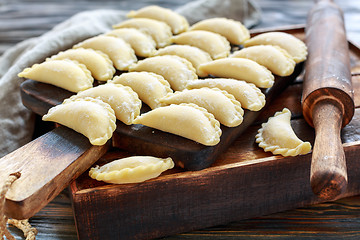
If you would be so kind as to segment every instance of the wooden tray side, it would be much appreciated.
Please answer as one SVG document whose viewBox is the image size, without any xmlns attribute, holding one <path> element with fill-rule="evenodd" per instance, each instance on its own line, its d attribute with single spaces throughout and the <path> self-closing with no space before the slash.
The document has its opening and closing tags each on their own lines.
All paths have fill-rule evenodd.
<svg viewBox="0 0 360 240">
<path fill-rule="evenodd" d="M 76 183 L 71 185 L 72 197 L 79 239 L 150 239 L 217 225 L 248 218 L 259 216 L 321 202 L 312 192 L 309 183 L 309 177 L 311 154 L 302 156 L 281 158 L 275 157 L 269 157 L 243 163 L 236 163 L 193 172 L 192 171 L 170 175 L 142 184 L 117 187 L 105 186 L 76 192 Z M 349 186 L 345 196 L 360 194 L 360 178 L 358 154 L 360 150 L 360 146 L 356 143 L 345 146 L 345 150 L 349 169 Z"/>
<path fill-rule="evenodd" d="M 114 239 L 150 239 L 217 225 L 248 218 L 259 216 L 316 203 L 323 201 L 315 196 L 312 191 L 309 183 L 311 154 L 293 157 L 274 156 L 270 153 L 265 152 L 255 144 L 254 138 L 261 123 L 265 121 L 276 112 L 286 107 L 292 111 L 292 119 L 291 124 L 296 134 L 304 141 L 314 142 L 314 130 L 302 119 L 301 96 L 302 88 L 301 79 L 297 79 L 295 83 L 273 101 L 270 107 L 266 108 L 256 120 L 256 124 L 249 127 L 209 168 L 198 171 L 185 171 L 177 169 L 166 172 L 158 178 L 140 184 L 116 185 L 110 185 L 90 179 L 86 172 L 71 184 L 72 200 L 79 239 L 101 239 L 105 238 Z M 342 139 L 347 161 L 349 182 L 347 190 L 342 197 L 360 194 L 360 161 L 357 156 L 360 150 L 360 110 L 356 110 L 353 120 L 342 130 Z M 354 45 L 350 45 L 352 66 L 356 71 L 360 56 L 360 52 Z M 301 28 L 283 30 L 303 39 L 304 35 Z M 355 100 L 360 97 L 360 84 L 354 84 Z M 115 158 L 108 154 L 97 163 L 102 164 Z M 354 76 L 353 81 L 360 81 L 358 77 Z"/>
</svg>

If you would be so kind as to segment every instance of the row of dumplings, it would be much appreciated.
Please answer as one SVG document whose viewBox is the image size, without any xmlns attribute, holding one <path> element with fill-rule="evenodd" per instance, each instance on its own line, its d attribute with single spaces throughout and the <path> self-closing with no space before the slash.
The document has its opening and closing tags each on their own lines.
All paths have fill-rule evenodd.
<svg viewBox="0 0 360 240">
<path fill-rule="evenodd" d="M 46 121 L 54 121 L 72 128 L 88 137 L 93 145 L 103 145 L 111 136 L 116 127 L 115 123 L 117 118 L 126 124 L 142 124 L 191 139 L 205 145 L 216 145 L 220 140 L 221 133 L 220 124 L 230 127 L 238 126 L 243 121 L 244 108 L 254 111 L 260 110 L 265 105 L 265 97 L 259 88 L 271 87 L 274 81 L 273 73 L 279 75 L 290 75 L 295 65 L 295 58 L 282 48 L 301 49 L 303 55 L 300 59 L 306 58 L 306 48 L 301 41 L 288 34 L 278 33 L 270 33 L 250 39 L 247 29 L 240 23 L 229 19 L 219 18 L 204 20 L 190 27 L 183 17 L 169 10 L 154 6 L 130 12 L 128 16 L 132 18 L 114 26 L 115 30 L 86 40 L 77 44 L 70 49 L 51 57 L 44 62 L 25 69 L 19 76 L 59 86 L 77 94 L 52 109 L 42 118 Z M 230 44 L 256 45 L 234 52 L 230 57 Z M 142 101 L 153 109 L 139 117 Z M 109 82 L 93 87 L 94 79 Z M 129 71 L 113 78 L 116 70 Z M 198 79 L 211 75 L 217 78 Z M 149 57 L 138 61 L 137 57 Z"/>
</svg>

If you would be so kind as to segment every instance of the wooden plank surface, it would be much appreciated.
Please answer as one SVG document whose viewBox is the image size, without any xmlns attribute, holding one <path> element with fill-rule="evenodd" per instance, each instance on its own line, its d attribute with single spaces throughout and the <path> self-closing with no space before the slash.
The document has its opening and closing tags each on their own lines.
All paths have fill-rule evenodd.
<svg viewBox="0 0 360 240">
<path fill-rule="evenodd" d="M 355 239 L 360 238 L 359 224 L 360 220 L 360 196 L 339 200 L 335 202 L 315 205 L 258 218 L 234 222 L 226 225 L 208 228 L 165 238 L 164 239 L 287 239 Z M 59 2 L 36 0 L 24 0 L 20 1 L 2 0 L 0 4 L 0 54 L 14 44 L 29 37 L 36 36 L 48 30 L 55 24 L 62 21 L 77 12 L 88 9 L 105 8 L 129 8 L 130 2 L 122 1 L 73 1 L 67 0 Z M 64 191 L 29 221 L 39 230 L 38 239 L 77 239 L 68 191 Z M 293 24 L 305 23 L 306 14 L 313 1 L 302 0 L 296 1 L 264 0 L 257 0 L 258 5 L 263 8 L 263 22 L 256 27 L 263 27 Z M 349 38 L 360 44 L 360 31 L 357 23 L 359 8 L 357 1 L 345 0 L 336 2 L 345 10 L 346 26 Z M 183 1 L 131 1 L 131 5 L 136 3 L 142 4 L 153 3 L 162 5 L 171 4 L 183 4 Z M 350 131 L 346 131 L 342 134 L 348 134 L 348 139 L 358 139 L 358 130 L 355 128 Z M 17 239 L 22 239 L 22 235 L 18 230 L 11 228 Z"/>
</svg>

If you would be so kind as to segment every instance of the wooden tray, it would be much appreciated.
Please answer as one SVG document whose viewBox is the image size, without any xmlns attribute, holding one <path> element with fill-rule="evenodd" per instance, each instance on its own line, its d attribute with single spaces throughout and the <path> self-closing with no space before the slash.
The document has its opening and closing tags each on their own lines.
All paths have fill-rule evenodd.
<svg viewBox="0 0 360 240">
<path fill-rule="evenodd" d="M 268 106 L 257 119 L 257 124 L 253 124 L 239 137 L 230 146 L 210 167 L 199 171 L 185 171 L 179 168 L 169 170 L 159 177 L 139 184 L 111 185 L 89 179 L 87 171 L 70 185 L 77 230 L 79 239 L 148 239 L 160 237 L 226 223 L 247 218 L 254 217 L 321 202 L 312 192 L 309 181 L 311 154 L 294 157 L 274 156 L 270 153 L 265 153 L 255 142 L 255 136 L 262 122 L 270 116 L 286 107 L 292 111 L 292 119 L 291 123 L 295 132 L 303 140 L 314 142 L 314 131 L 302 118 L 301 102 L 302 84 L 299 79 Z M 347 160 L 349 184 L 346 193 L 342 197 L 360 194 L 360 161 L 357 157 L 360 153 L 360 136 L 357 129 L 360 129 L 360 112 L 357 108 L 354 118 L 342 131 L 342 138 Z M 113 149 L 95 164 L 101 165 L 121 156 L 130 156 L 129 152 Z M 360 72 L 360 50 L 350 42 L 351 60 L 354 72 Z M 290 29 L 286 28 L 269 29 L 268 31 L 277 31 L 282 30 L 293 34 L 304 40 L 304 29 L 300 27 Z M 360 77 L 356 76 L 353 80 L 356 108 L 360 102 Z"/>
<path fill-rule="evenodd" d="M 29 218 L 43 207 L 74 179 L 76 178 L 93 164 L 107 151 L 111 141 L 102 146 L 92 146 L 85 137 L 66 127 L 60 127 L 49 132 L 2 158 L 0 165 L 3 170 L 0 174 L 0 179 L 4 179 L 10 174 L 16 172 L 20 173 L 21 177 L 7 194 L 5 210 L 7 216 L 18 219 Z M 112 137 L 113 146 L 131 151 L 136 154 L 164 157 L 172 157 L 177 166 L 190 170 L 196 170 L 203 169 L 211 165 L 222 152 L 243 132 L 252 124 L 260 112 L 245 111 L 243 123 L 239 127 L 233 128 L 222 127 L 223 132 L 220 143 L 212 147 L 205 146 L 181 137 L 163 132 L 141 125 L 134 125 L 128 126 L 118 121 L 117 128 Z M 51 107 L 61 103 L 66 98 L 72 95 L 73 93 L 51 85 L 29 80 L 21 84 L 21 93 L 23 104 L 37 114 L 44 115 Z M 303 64 L 298 64 L 290 77 L 276 77 L 274 86 L 263 91 L 266 96 L 267 104 L 294 80 L 302 70 Z"/>
</svg>

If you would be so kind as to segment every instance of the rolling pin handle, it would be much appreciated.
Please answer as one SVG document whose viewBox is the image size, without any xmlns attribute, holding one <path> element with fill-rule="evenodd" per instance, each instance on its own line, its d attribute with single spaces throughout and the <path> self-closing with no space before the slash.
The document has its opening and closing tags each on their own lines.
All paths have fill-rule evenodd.
<svg viewBox="0 0 360 240">
<path fill-rule="evenodd" d="M 324 200 L 333 200 L 345 192 L 347 185 L 348 178 L 347 176 L 346 161 L 344 151 L 341 140 L 340 133 L 342 125 L 343 111 L 343 106 L 337 101 L 330 99 L 325 99 L 317 102 L 313 108 L 313 121 L 316 131 L 316 135 L 312 159 L 310 175 L 310 181 L 313 192 L 320 198 Z"/>
</svg>

